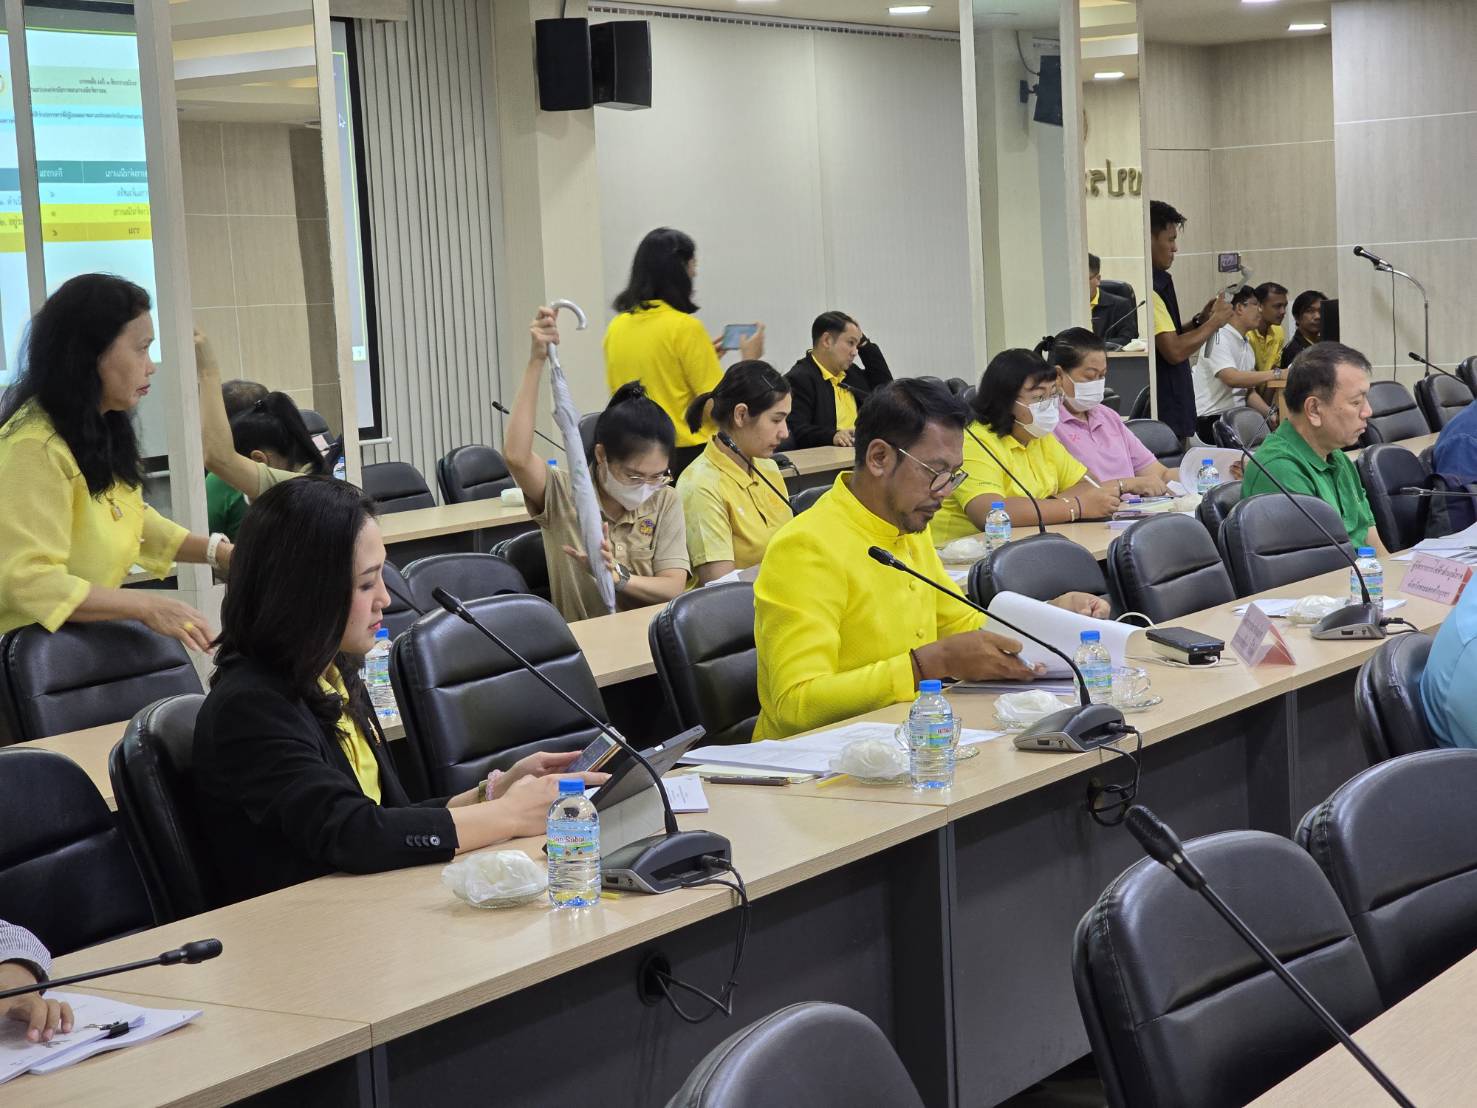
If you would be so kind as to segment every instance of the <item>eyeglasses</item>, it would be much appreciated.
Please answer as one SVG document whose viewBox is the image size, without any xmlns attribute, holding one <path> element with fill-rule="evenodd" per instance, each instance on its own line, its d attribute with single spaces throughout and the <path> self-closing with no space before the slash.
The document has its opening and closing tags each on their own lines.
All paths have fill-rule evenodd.
<svg viewBox="0 0 1477 1108">
<path fill-rule="evenodd" d="M 661 488 L 671 483 L 673 478 L 670 469 L 650 478 L 640 474 L 630 475 L 616 472 L 613 468 L 606 466 L 613 480 L 619 484 L 633 488 L 644 486 L 655 488 Z"/>
<path fill-rule="evenodd" d="M 912 455 L 906 450 L 900 447 L 894 447 L 901 454 L 933 475 L 935 479 L 930 483 L 929 492 L 934 495 L 946 495 L 959 487 L 968 477 L 967 471 L 961 468 L 957 468 L 951 472 L 941 472 Z"/>
</svg>

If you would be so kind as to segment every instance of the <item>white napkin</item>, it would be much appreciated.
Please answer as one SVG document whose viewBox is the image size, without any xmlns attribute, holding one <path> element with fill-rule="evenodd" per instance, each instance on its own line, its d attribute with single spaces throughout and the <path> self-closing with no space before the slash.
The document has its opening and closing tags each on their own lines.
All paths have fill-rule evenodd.
<svg viewBox="0 0 1477 1108">
<path fill-rule="evenodd" d="M 907 753 L 895 743 L 879 739 L 859 739 L 846 744 L 830 762 L 830 767 L 833 771 L 863 778 L 879 779 L 897 777 L 908 770 Z"/>
<path fill-rule="evenodd" d="M 1000 695 L 996 702 L 996 714 L 1001 721 L 1029 726 L 1049 714 L 1070 705 L 1062 699 L 1044 690 L 1031 690 Z"/>
<path fill-rule="evenodd" d="M 473 905 L 533 896 L 548 887 L 547 871 L 520 851 L 477 852 L 442 869 L 442 883 L 459 898 Z"/>
<path fill-rule="evenodd" d="M 956 564 L 973 563 L 985 557 L 989 551 L 983 539 L 976 535 L 955 540 L 940 548 L 939 552 L 942 562 Z"/>
</svg>

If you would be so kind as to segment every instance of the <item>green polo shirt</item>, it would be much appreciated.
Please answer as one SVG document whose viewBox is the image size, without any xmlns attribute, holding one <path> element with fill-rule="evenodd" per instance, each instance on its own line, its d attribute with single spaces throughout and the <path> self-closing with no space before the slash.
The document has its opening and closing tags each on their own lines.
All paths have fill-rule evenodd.
<svg viewBox="0 0 1477 1108">
<path fill-rule="evenodd" d="M 1325 501 L 1338 511 L 1352 544 L 1357 548 L 1364 545 L 1374 522 L 1372 511 L 1354 465 L 1344 451 L 1336 451 L 1326 459 L 1318 455 L 1297 430 L 1290 419 L 1285 419 L 1255 452 L 1255 458 L 1292 493 L 1309 495 Z M 1243 498 L 1278 491 L 1257 466 L 1248 464 L 1244 467 Z"/>
</svg>

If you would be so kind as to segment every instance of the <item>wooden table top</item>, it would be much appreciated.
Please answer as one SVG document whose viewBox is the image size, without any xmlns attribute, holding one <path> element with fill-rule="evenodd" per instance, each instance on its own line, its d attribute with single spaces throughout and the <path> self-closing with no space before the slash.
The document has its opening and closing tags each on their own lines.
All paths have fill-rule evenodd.
<svg viewBox="0 0 1477 1108">
<path fill-rule="evenodd" d="M 1420 1106 L 1472 1104 L 1477 1077 L 1477 1035 L 1471 1018 L 1473 993 L 1477 991 L 1477 956 L 1474 952 L 1354 1033 L 1354 1039 L 1412 1102 Z M 1262 1108 L 1336 1104 L 1343 1108 L 1388 1106 L 1392 1100 L 1341 1046 L 1334 1047 L 1251 1103 Z"/>
</svg>

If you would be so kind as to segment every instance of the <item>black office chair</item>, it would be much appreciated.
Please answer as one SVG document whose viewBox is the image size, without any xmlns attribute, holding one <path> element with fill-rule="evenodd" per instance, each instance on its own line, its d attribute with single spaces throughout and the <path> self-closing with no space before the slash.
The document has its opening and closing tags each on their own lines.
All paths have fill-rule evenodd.
<svg viewBox="0 0 1477 1108">
<path fill-rule="evenodd" d="M 1128 417 L 1131 420 L 1151 418 L 1151 398 L 1149 386 L 1143 386 L 1136 396 Z"/>
<path fill-rule="evenodd" d="M 310 436 L 320 434 L 331 437 L 330 427 L 324 416 L 315 410 L 307 408 L 299 408 L 299 413 L 302 418 L 305 428 Z"/>
<path fill-rule="evenodd" d="M 1221 414 L 1212 427 L 1216 446 L 1231 449 L 1237 448 L 1236 436 L 1240 438 L 1240 443 L 1253 452 L 1270 433 L 1270 428 L 1265 418 L 1258 412 L 1246 406 L 1236 406 Z"/>
<path fill-rule="evenodd" d="M 1009 591 L 1043 601 L 1049 601 L 1068 591 L 1081 591 L 1112 600 L 1108 583 L 1098 562 L 1086 548 L 1061 535 L 1037 533 L 1017 539 L 991 552 L 971 566 L 967 587 L 969 597 L 976 603 L 986 607 L 998 593 Z"/>
<path fill-rule="evenodd" d="M 485 499 L 497 499 L 504 490 L 516 487 L 516 482 L 510 475 L 502 455 L 492 447 L 476 444 L 457 447 L 437 461 L 437 478 L 443 502 L 449 504 Z"/>
<path fill-rule="evenodd" d="M 977 386 L 971 385 L 959 395 L 961 400 L 966 406 L 972 406 L 973 401 L 977 393 Z"/>
<path fill-rule="evenodd" d="M 649 623 L 649 645 L 663 690 L 681 729 L 700 725 L 706 730 L 705 744 L 749 743 L 760 708 L 757 691 L 757 656 L 754 637 L 754 603 L 752 583 L 735 582 L 696 589 L 674 599 Z"/>
<path fill-rule="evenodd" d="M 578 427 L 586 457 L 592 457 L 595 443 L 595 432 L 596 424 L 601 413 L 597 411 L 580 416 Z"/>
<path fill-rule="evenodd" d="M 1110 885 L 1077 926 L 1073 954 L 1074 982 L 1090 1045 L 1111 1106 L 1188 1105 L 1205 1108 L 1245 1104 L 1330 1048 L 1328 1034 L 1286 987 L 1204 901 L 1163 866 L 1147 858 L 1131 866 Z M 1379 994 L 1347 915 L 1315 862 L 1288 839 L 1266 832 L 1238 830 L 1186 841 L 1185 852 L 1229 905 L 1346 1028 L 1355 1029 L 1380 1012 Z"/>
<path fill-rule="evenodd" d="M 1477 396 L 1477 354 L 1463 359 L 1458 365 L 1456 371 L 1457 377 L 1465 383 L 1473 393 Z"/>
<path fill-rule="evenodd" d="M 223 903 L 214 891 L 213 865 L 206 851 L 192 788 L 194 730 L 203 695 L 185 694 L 162 699 L 144 708 L 130 721 L 122 739 L 111 750 L 107 764 L 121 824 L 140 869 L 158 921 L 167 922 L 202 913 Z"/>
<path fill-rule="evenodd" d="M 435 506 L 435 501 L 421 473 L 410 463 L 392 461 L 364 466 L 361 474 L 362 488 L 377 504 L 381 513 L 388 513 L 419 509 Z"/>
<path fill-rule="evenodd" d="M 1393 1005 L 1477 948 L 1477 808 L 1471 803 L 1477 783 L 1477 749 L 1443 749 L 1418 752 L 1389 760 L 1359 773 L 1303 818 L 1296 837 L 1324 871 L 1348 914 L 1386 1007 Z"/>
<path fill-rule="evenodd" d="M 1387 638 L 1362 665 L 1356 677 L 1354 696 L 1355 716 L 1368 759 L 1373 765 L 1394 757 L 1438 747 L 1438 743 L 1428 724 L 1420 693 L 1420 684 L 1433 639 L 1428 633 L 1409 633 Z"/>
<path fill-rule="evenodd" d="M 410 586 L 401 572 L 393 563 L 386 561 L 383 566 L 382 573 L 390 595 L 390 605 L 383 610 L 381 620 L 382 626 L 390 631 L 390 637 L 394 639 L 419 618 L 419 613 L 410 605 L 411 593 Z"/>
<path fill-rule="evenodd" d="M 830 489 L 831 485 L 818 485 L 801 491 L 792 495 L 790 501 L 793 512 L 796 516 L 811 507 L 824 493 Z"/>
<path fill-rule="evenodd" d="M 1104 278 L 1099 281 L 1099 290 L 1127 299 L 1129 303 L 1137 305 L 1138 299 L 1133 285 L 1125 281 Z"/>
<path fill-rule="evenodd" d="M 945 382 L 951 393 L 956 397 L 962 395 L 964 391 L 968 389 L 970 383 L 964 379 L 955 377 L 949 379 Z"/>
<path fill-rule="evenodd" d="M 1122 397 L 1112 387 L 1106 387 L 1102 404 L 1115 412 L 1121 412 Z"/>
<path fill-rule="evenodd" d="M 430 796 L 459 794 L 485 778 L 492 769 L 505 769 L 523 756 L 538 751 L 582 750 L 600 732 L 478 631 L 450 613 L 438 610 L 419 620 L 393 644 L 391 656 L 392 680 L 406 733 Z M 519 593 L 471 601 L 466 608 L 603 722 L 608 719 L 595 679 L 565 620 L 549 602 Z"/>
<path fill-rule="evenodd" d="M 1473 402 L 1474 396 L 1472 389 L 1459 379 L 1442 374 L 1434 374 L 1416 382 L 1414 392 L 1417 403 L 1430 428 L 1438 432 L 1452 419 Z"/>
<path fill-rule="evenodd" d="M 523 578 L 528 592 L 546 600 L 550 598 L 550 584 L 542 531 L 534 529 L 498 543 L 493 549 L 493 553 L 509 562 Z"/>
<path fill-rule="evenodd" d="M 1366 448 L 1356 460 L 1355 466 L 1369 501 L 1381 542 L 1390 551 L 1405 550 L 1426 538 L 1430 501 L 1423 497 L 1398 495 L 1398 490 L 1408 487 L 1425 487 L 1431 474 L 1417 456 L 1403 447 L 1390 443 L 1381 443 Z"/>
<path fill-rule="evenodd" d="M 1299 503 L 1340 543 L 1348 557 L 1330 545 L 1327 539 L 1282 494 L 1266 494 L 1244 499 L 1235 506 L 1221 526 L 1217 544 L 1239 596 L 1247 596 L 1338 569 L 1345 569 L 1353 552 L 1340 516 L 1332 506 L 1312 496 L 1295 494 Z"/>
<path fill-rule="evenodd" d="M 1197 517 L 1208 532 L 1213 542 L 1217 540 L 1220 528 L 1225 518 L 1242 498 L 1242 481 L 1225 481 L 1203 497 L 1196 511 Z"/>
<path fill-rule="evenodd" d="M 869 1018 L 845 1006 L 822 1002 L 803 1002 L 780 1009 L 731 1035 L 706 1055 L 666 1106 L 671 1108 L 922 1108 L 922 1100 L 890 1042 Z"/>
<path fill-rule="evenodd" d="M 462 601 L 513 593 L 528 593 L 529 589 L 521 574 L 510 562 L 496 555 L 463 552 L 427 556 L 416 560 L 405 568 L 404 577 L 410 588 L 410 597 L 422 611 L 431 611 L 440 607 L 432 594 L 438 586 Z"/>
<path fill-rule="evenodd" d="M 0 743 L 25 741 L 124 720 L 160 696 L 203 691 L 199 677 L 184 647 L 178 640 L 157 634 L 136 621 L 66 622 L 55 633 L 33 624 L 0 635 Z"/>
<path fill-rule="evenodd" d="M 1397 381 L 1380 380 L 1371 382 L 1367 400 L 1372 412 L 1358 445 L 1366 447 L 1380 442 L 1390 442 L 1427 434 L 1432 430 L 1409 390 Z"/>
<path fill-rule="evenodd" d="M 104 799 L 83 769 L 62 755 L 45 749 L 0 749 L 0 918 L 33 931 L 55 956 L 154 926 L 156 921 L 137 867 Z"/>
<path fill-rule="evenodd" d="M 1136 523 L 1111 542 L 1106 560 L 1109 580 L 1124 612 L 1139 612 L 1159 624 L 1235 599 L 1235 591 L 1215 544 L 1202 524 L 1186 515 L 1157 515 Z"/>
<path fill-rule="evenodd" d="M 1179 466 L 1182 455 L 1179 438 L 1169 426 L 1157 420 L 1136 417 L 1128 419 L 1126 426 L 1155 457 L 1163 465 L 1172 468 Z"/>
</svg>

